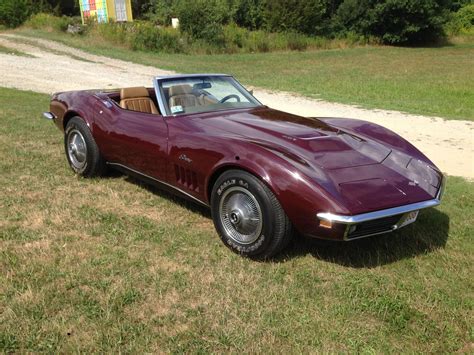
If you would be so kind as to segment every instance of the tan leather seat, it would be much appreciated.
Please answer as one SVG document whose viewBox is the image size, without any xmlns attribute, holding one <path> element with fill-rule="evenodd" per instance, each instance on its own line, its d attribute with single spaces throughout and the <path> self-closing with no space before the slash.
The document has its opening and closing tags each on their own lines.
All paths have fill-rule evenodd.
<svg viewBox="0 0 474 355">
<path fill-rule="evenodd" d="M 169 88 L 169 108 L 176 106 L 189 107 L 200 105 L 198 99 L 193 93 L 192 87 L 189 85 L 183 84 L 185 85 L 176 85 Z"/>
<path fill-rule="evenodd" d="M 150 97 L 148 91 L 145 87 L 132 87 L 130 88 L 125 88 L 121 89 L 120 98 L 120 106 L 125 109 L 135 111 L 154 114 L 160 114 L 156 106 Z"/>
</svg>

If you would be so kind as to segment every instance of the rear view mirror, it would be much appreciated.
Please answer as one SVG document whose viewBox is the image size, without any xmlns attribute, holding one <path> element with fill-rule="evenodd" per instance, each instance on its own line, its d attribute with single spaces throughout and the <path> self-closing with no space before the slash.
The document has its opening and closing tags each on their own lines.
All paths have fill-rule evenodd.
<svg viewBox="0 0 474 355">
<path fill-rule="evenodd" d="M 193 85 L 193 89 L 198 90 L 204 89 L 208 89 L 212 87 L 211 83 L 209 82 L 201 82 L 203 83 L 198 83 Z"/>
</svg>

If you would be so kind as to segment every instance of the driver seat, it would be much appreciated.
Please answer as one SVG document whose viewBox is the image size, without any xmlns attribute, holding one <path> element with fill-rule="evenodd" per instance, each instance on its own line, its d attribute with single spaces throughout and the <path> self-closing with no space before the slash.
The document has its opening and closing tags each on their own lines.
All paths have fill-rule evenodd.
<svg viewBox="0 0 474 355">
<path fill-rule="evenodd" d="M 183 108 L 195 106 L 199 105 L 199 99 L 194 95 L 192 87 L 189 85 L 185 84 L 183 85 L 177 85 L 169 87 L 169 107 L 178 106 L 182 106 Z"/>
<path fill-rule="evenodd" d="M 155 114 L 160 114 L 152 99 L 150 98 L 148 90 L 144 87 L 132 87 L 130 88 L 125 88 L 121 89 L 120 98 L 120 106 L 125 109 L 135 111 L 146 113 Z"/>
</svg>

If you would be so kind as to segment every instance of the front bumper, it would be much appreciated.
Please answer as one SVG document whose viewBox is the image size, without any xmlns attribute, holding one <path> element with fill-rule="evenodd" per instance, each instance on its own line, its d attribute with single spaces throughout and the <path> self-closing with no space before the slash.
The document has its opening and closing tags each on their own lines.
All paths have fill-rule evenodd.
<svg viewBox="0 0 474 355">
<path fill-rule="evenodd" d="M 419 210 L 436 206 L 440 204 L 445 188 L 445 178 L 443 178 L 437 194 L 434 199 L 382 210 L 350 216 L 342 215 L 338 215 L 330 213 L 318 213 L 317 217 L 331 226 L 343 226 L 343 240 L 353 240 L 394 231 L 415 221 Z"/>
<path fill-rule="evenodd" d="M 43 112 L 43 117 L 48 120 L 52 120 L 54 121 L 57 117 L 51 112 Z"/>
</svg>

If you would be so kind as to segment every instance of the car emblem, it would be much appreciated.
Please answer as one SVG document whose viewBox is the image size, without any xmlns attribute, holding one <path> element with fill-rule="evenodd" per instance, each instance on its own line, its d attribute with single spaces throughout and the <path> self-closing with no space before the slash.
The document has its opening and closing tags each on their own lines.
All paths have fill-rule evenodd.
<svg viewBox="0 0 474 355">
<path fill-rule="evenodd" d="M 410 181 L 409 184 L 408 182 L 409 186 L 418 186 L 419 184 L 420 183 L 416 180 L 412 180 L 414 181 Z"/>
<path fill-rule="evenodd" d="M 188 162 L 186 163 L 191 163 L 192 161 L 191 159 L 184 154 L 181 154 L 179 157 L 179 159 Z"/>
</svg>

